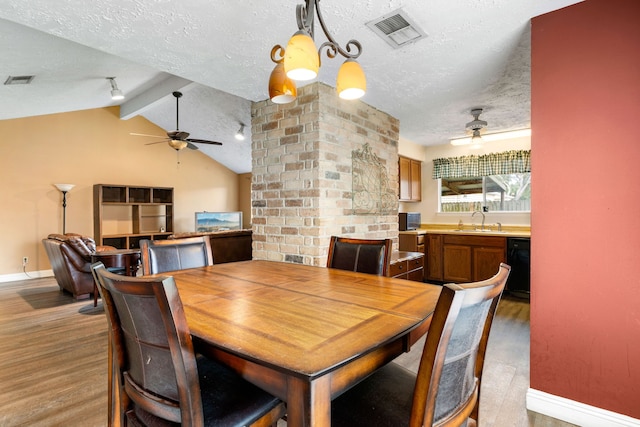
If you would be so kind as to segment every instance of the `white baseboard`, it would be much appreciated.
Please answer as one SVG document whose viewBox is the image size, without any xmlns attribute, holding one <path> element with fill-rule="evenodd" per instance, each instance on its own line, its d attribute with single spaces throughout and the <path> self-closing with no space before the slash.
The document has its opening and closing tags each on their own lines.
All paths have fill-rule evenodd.
<svg viewBox="0 0 640 427">
<path fill-rule="evenodd" d="M 627 416 L 557 396 L 537 390 L 529 388 L 526 395 L 526 408 L 532 411 L 574 424 L 584 427 L 640 427 L 640 420 Z"/>
<path fill-rule="evenodd" d="M 47 277 L 53 277 L 53 270 L 43 270 L 41 271 L 30 271 L 26 273 L 19 273 L 3 275 L 0 275 L 0 283 L 11 282 Z"/>
</svg>

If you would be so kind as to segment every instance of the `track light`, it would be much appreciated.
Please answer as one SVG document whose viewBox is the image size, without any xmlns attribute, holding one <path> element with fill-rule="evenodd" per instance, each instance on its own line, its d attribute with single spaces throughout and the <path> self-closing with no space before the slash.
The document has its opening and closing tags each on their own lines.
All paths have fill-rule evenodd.
<svg viewBox="0 0 640 427">
<path fill-rule="evenodd" d="M 244 124 L 241 124 L 239 130 L 236 132 L 235 137 L 236 139 L 241 141 L 244 140 L 245 140 L 244 129 Z"/>
<path fill-rule="evenodd" d="M 275 103 L 284 103 L 291 102 L 296 99 L 296 86 L 291 80 L 307 81 L 316 78 L 321 64 L 320 57 L 322 50 L 326 48 L 327 57 L 334 59 L 338 53 L 346 59 L 338 73 L 336 85 L 339 95 L 342 99 L 357 99 L 363 96 L 366 90 L 366 77 L 361 67 L 356 60 L 363 50 L 360 42 L 354 39 L 349 40 L 343 49 L 328 32 L 319 8 L 319 0 L 305 0 L 305 4 L 297 5 L 296 12 L 297 21 L 299 30 L 291 37 L 285 49 L 280 45 L 275 45 L 271 52 L 271 60 L 276 63 L 269 80 L 269 91 L 270 99 Z M 322 44 L 317 51 L 314 41 L 314 18 L 316 14 L 320 25 L 328 41 Z"/>
<path fill-rule="evenodd" d="M 111 87 L 112 88 L 111 93 L 112 100 L 121 100 L 125 98 L 124 94 L 123 93 L 118 87 L 115 81 L 115 77 L 107 77 L 106 79 L 110 81 Z"/>
</svg>

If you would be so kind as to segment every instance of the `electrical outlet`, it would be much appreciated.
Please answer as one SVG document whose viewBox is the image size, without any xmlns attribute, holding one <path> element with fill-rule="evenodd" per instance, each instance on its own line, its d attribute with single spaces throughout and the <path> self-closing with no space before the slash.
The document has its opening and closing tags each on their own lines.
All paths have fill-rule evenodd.
<svg viewBox="0 0 640 427">
<path fill-rule="evenodd" d="M 24 256 L 22 260 L 22 265 L 23 267 L 27 265 L 28 263 L 28 257 Z"/>
</svg>

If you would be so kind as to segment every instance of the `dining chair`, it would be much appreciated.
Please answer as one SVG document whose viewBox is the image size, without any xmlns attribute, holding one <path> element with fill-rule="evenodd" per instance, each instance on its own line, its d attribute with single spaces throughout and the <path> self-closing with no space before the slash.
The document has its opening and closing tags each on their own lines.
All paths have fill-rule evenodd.
<svg viewBox="0 0 640 427">
<path fill-rule="evenodd" d="M 332 404 L 332 426 L 440 426 L 476 426 L 478 422 L 479 395 L 486 348 L 494 314 L 510 271 L 510 266 L 501 263 L 497 274 L 487 280 L 465 284 L 447 284 L 443 287 L 431 320 L 417 374 L 393 362 L 388 364 L 335 399 Z"/>
<path fill-rule="evenodd" d="M 110 341 L 109 368 L 109 426 L 115 417 L 126 425 L 140 426 L 172 425 L 178 423 L 184 426 L 259 426 L 276 425 L 278 420 L 285 415 L 285 406 L 282 401 L 243 379 L 227 367 L 194 352 L 192 340 L 174 278 L 169 276 L 147 277 L 133 277 L 117 275 L 108 271 L 101 262 L 91 265 L 107 314 Z"/>
<path fill-rule="evenodd" d="M 366 273 L 387 276 L 390 264 L 392 239 L 363 239 L 332 236 L 329 245 L 327 263 L 327 268 L 332 268 Z"/>
<path fill-rule="evenodd" d="M 164 240 L 150 240 L 146 239 L 140 240 L 141 257 L 142 269 L 143 275 L 155 274 L 172 271 L 207 266 L 213 264 L 213 259 L 209 237 L 203 236 L 187 238 Z"/>
</svg>

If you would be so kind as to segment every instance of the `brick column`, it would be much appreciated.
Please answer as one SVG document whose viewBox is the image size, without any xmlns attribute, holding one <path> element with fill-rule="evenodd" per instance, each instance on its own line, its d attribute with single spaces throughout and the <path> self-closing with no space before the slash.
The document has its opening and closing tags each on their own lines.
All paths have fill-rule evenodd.
<svg viewBox="0 0 640 427">
<path fill-rule="evenodd" d="M 321 83 L 314 83 L 300 88 L 296 102 L 282 105 L 275 104 L 268 100 L 252 103 L 252 202 L 253 258 L 325 266 L 330 235 L 369 238 L 393 238 L 397 249 L 398 228 L 397 211 L 399 122 L 395 118 L 360 101 L 346 101 L 340 99 L 334 89 Z M 395 194 L 393 205 L 383 213 L 357 214 L 353 211 L 352 192 L 352 151 L 362 149 L 367 143 L 387 171 L 388 185 Z"/>
</svg>

